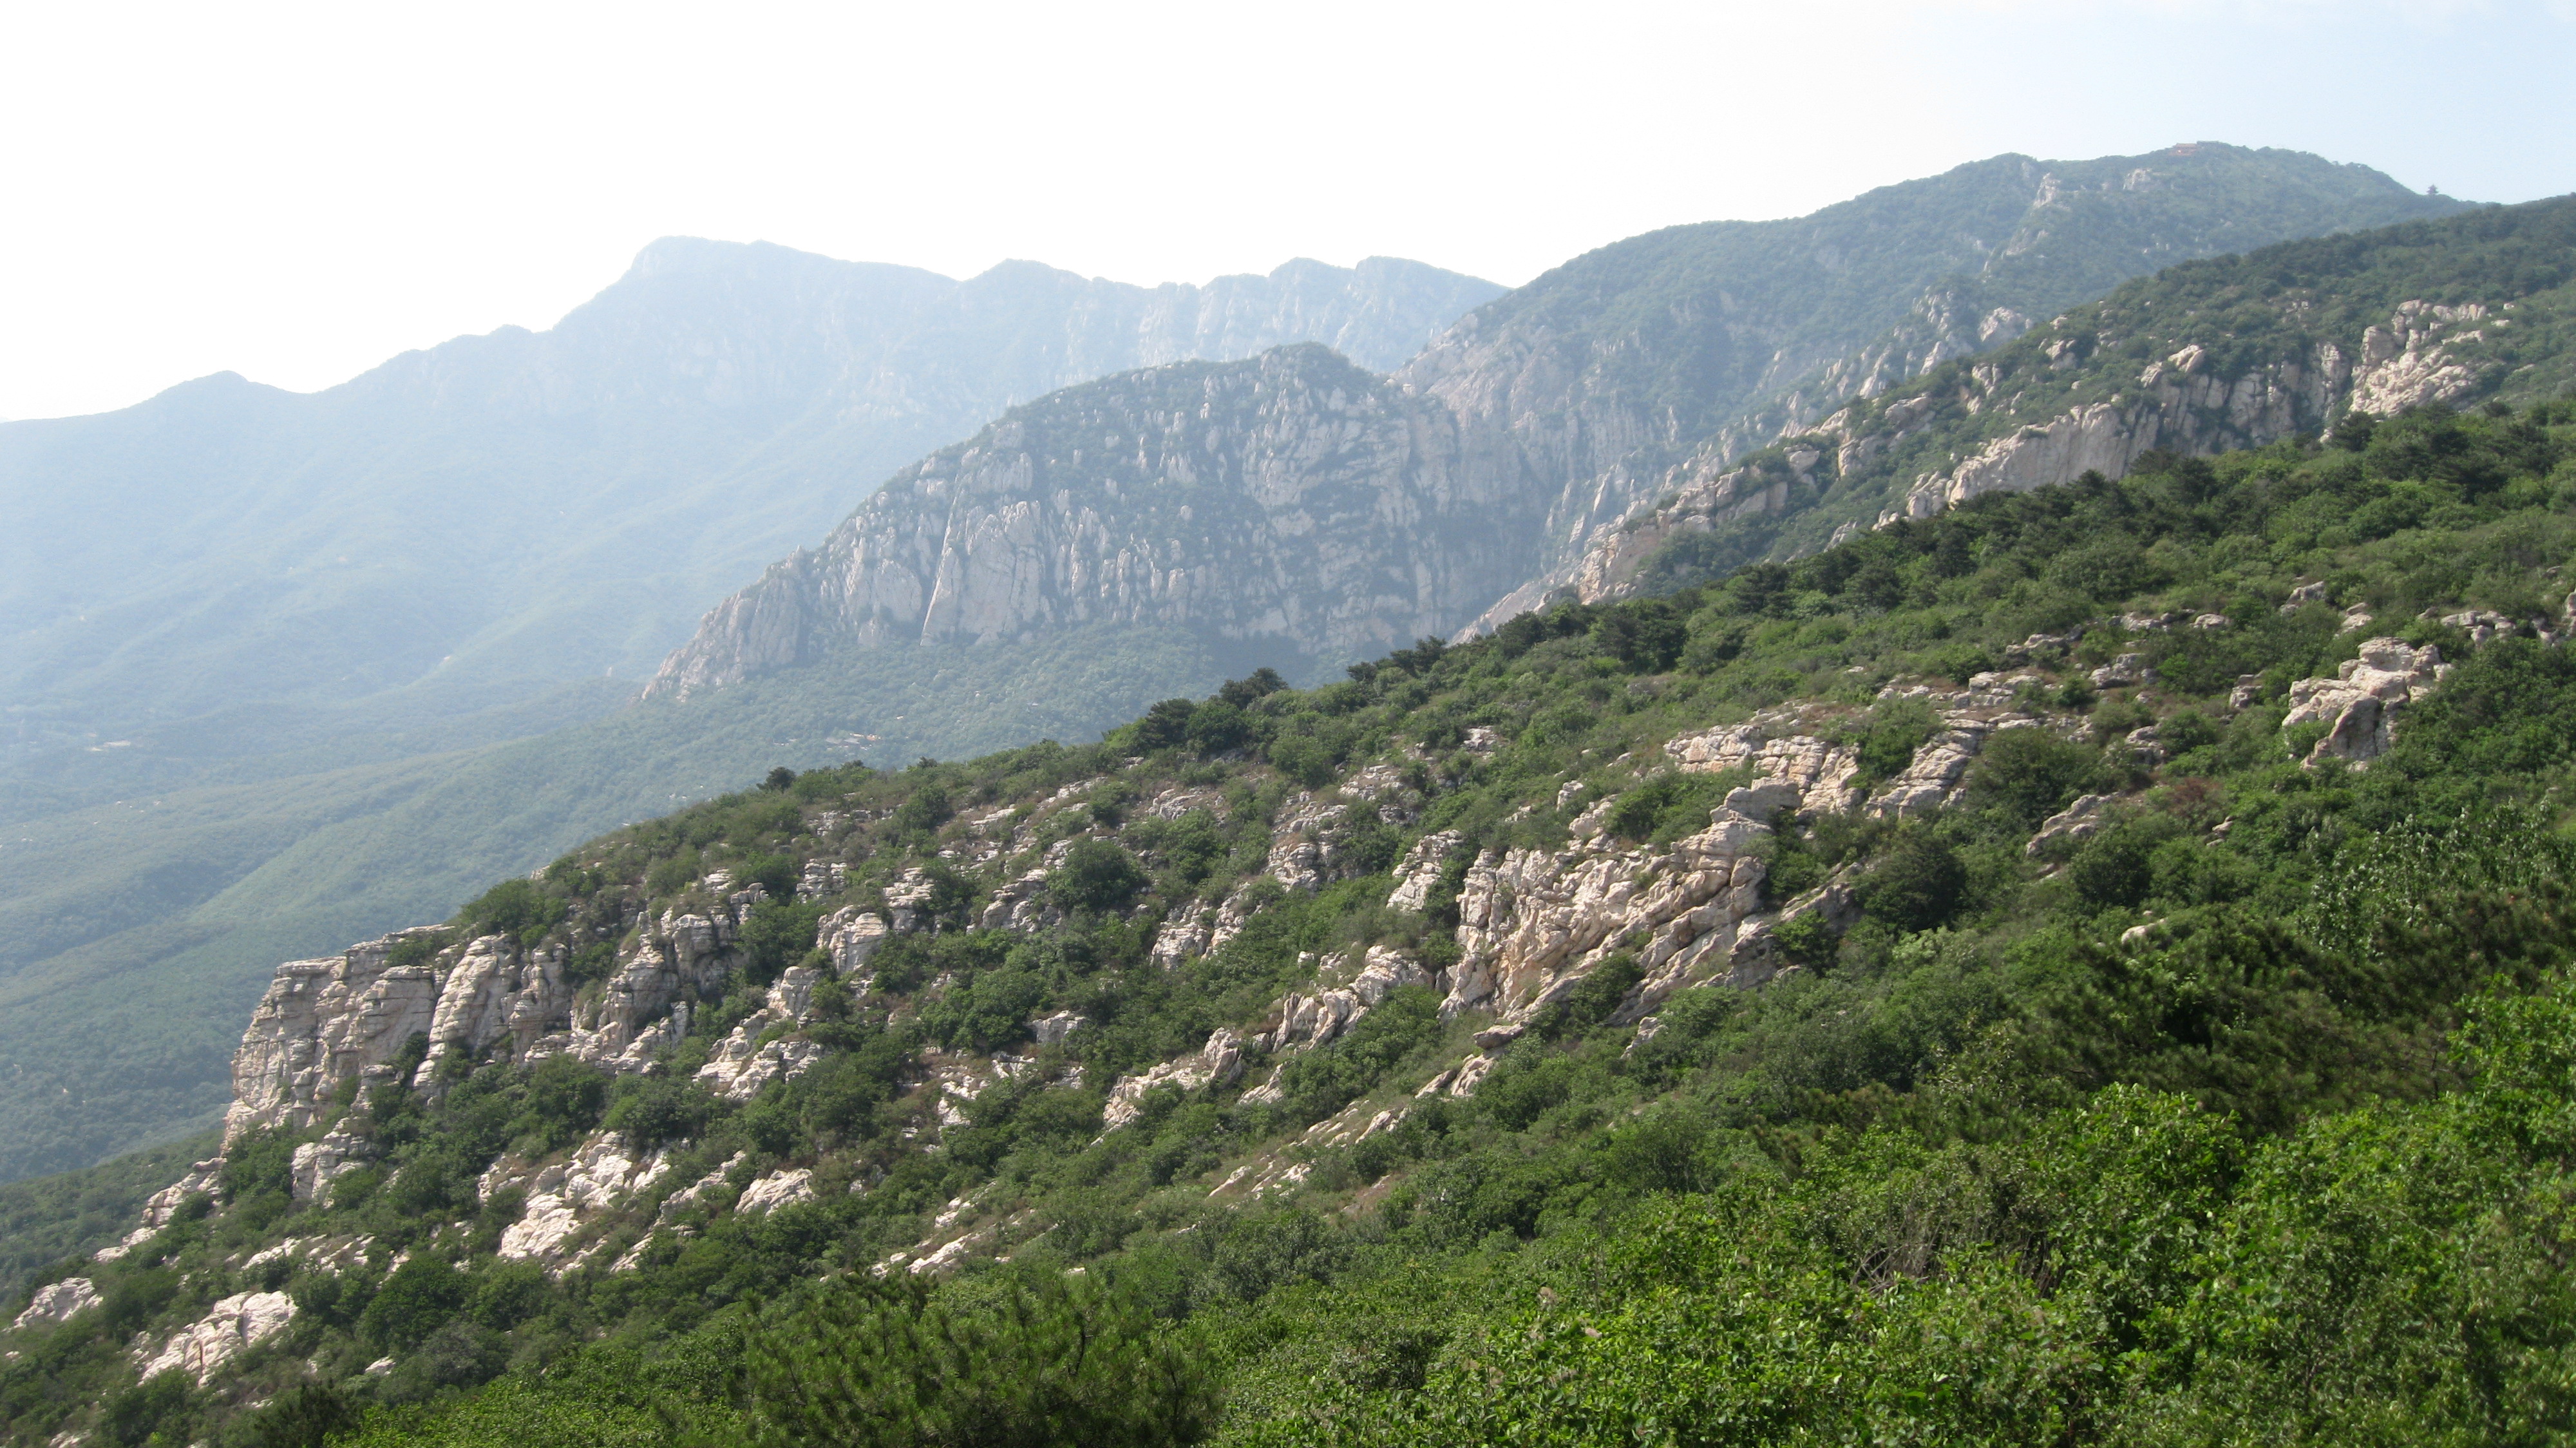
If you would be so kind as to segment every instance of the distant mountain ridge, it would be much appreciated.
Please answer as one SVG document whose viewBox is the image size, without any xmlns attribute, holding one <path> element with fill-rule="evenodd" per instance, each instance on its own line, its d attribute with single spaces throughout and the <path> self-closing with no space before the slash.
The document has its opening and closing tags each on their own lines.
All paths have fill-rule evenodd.
<svg viewBox="0 0 2576 1448">
<path fill-rule="evenodd" d="M 1392 366 L 1497 286 L 1384 257 L 1347 269 L 1296 260 L 1265 276 L 1143 289 L 1011 261 L 963 283 L 911 268 L 842 262 L 776 247 L 671 238 L 647 246 L 625 277 L 545 333 L 512 328 L 401 356 L 342 386 L 300 397 L 219 374 L 122 412 L 0 428 L 0 500 L 21 523 L 0 546 L 0 686 L 21 716 L 27 748 L 175 719 L 254 696 L 334 704 L 402 688 L 430 713 L 496 685 L 516 691 L 612 671 L 645 673 L 727 583 L 826 525 L 894 469 L 1023 400 L 1102 375 L 1185 358 L 1246 356 L 1289 341 L 1321 340 L 1375 366 Z M 105 524 L 104 518 L 159 520 L 146 530 Z"/>
<path fill-rule="evenodd" d="M 2011 154 L 1887 188 L 1792 221 L 1703 223 L 1638 236 L 1576 259 L 1466 316 L 1377 389 L 1326 371 L 1303 372 L 1317 396 L 1213 428 L 1183 427 L 1149 401 L 1179 383 L 1154 375 L 1120 378 L 1033 403 L 1013 414 L 1035 432 L 1093 423 L 1156 458 L 1140 468 L 1115 447 L 1052 453 L 1001 427 L 922 469 L 964 468 L 957 487 L 899 488 L 872 497 L 817 550 L 798 553 L 715 610 L 656 676 L 652 692 L 683 696 L 855 648 L 1012 638 L 1116 616 L 1199 630 L 1329 662 L 1521 611 L 1565 583 L 1599 533 L 1651 499 L 1853 396 L 1873 394 L 1948 359 L 2011 341 L 2040 318 L 2171 262 L 2276 240 L 2458 211 L 2462 202 L 2416 195 L 2377 172 L 2297 153 L 2200 144 L 2146 156 L 2049 163 Z M 1381 501 L 1340 534 L 1312 522 L 1281 536 L 1286 569 L 1246 568 L 1208 488 L 1255 492 L 1320 468 L 1339 470 Z M 1414 538 L 1404 568 L 1383 567 L 1367 593 L 1387 606 L 1365 627 L 1335 604 L 1337 559 L 1367 556 L 1396 532 Z M 1258 360 L 1203 374 L 1212 395 L 1248 387 Z M 1132 601 L 1109 606 L 1100 589 L 1115 577 Z M 1457 531 L 1407 531 L 1447 516 Z"/>
</svg>

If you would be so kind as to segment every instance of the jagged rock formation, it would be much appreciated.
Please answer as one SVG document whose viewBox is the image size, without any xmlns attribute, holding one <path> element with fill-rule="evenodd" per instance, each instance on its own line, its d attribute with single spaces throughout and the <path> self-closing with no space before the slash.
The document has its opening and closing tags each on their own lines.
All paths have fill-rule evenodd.
<svg viewBox="0 0 2576 1448">
<path fill-rule="evenodd" d="M 12 1322 L 13 1331 L 62 1323 L 81 1312 L 100 1305 L 101 1299 L 92 1280 L 86 1277 L 72 1277 L 39 1288 L 26 1308 Z"/>
<path fill-rule="evenodd" d="M 418 964 L 391 963 L 406 939 L 432 946 L 440 934 L 429 927 L 355 945 L 341 956 L 281 964 L 234 1058 L 235 1101 L 227 1117 L 227 1139 L 255 1127 L 302 1127 L 319 1118 L 345 1082 L 392 1074 L 394 1061 L 419 1037 L 428 1051 L 414 1077 L 425 1085 L 445 1054 L 528 1062 L 563 1053 L 618 1071 L 642 1071 L 686 1033 L 692 1003 L 719 987 L 741 963 L 736 948 L 740 925 L 765 895 L 757 886 L 733 893 L 710 915 L 668 912 L 647 926 L 597 991 L 584 992 L 565 976 L 561 952 L 524 949 L 510 937 L 494 935 L 424 953 Z M 808 1067 L 820 1050 L 801 1040 L 760 1040 L 770 1028 L 803 1019 L 822 972 L 801 967 L 790 970 L 771 990 L 768 1004 L 720 1042 L 699 1077 L 720 1094 L 742 1100 L 773 1079 Z M 845 909 L 828 947 L 843 973 L 857 969 L 885 930 L 880 916 Z M 311 1195 L 357 1161 L 325 1139 L 298 1149 L 297 1195 Z"/>
<path fill-rule="evenodd" d="M 532 1171 L 507 1159 L 487 1170 L 478 1186 L 485 1199 L 510 1188 L 526 1193 L 520 1218 L 504 1231 L 496 1252 L 505 1259 L 532 1260 L 560 1272 L 584 1258 L 569 1249 L 568 1243 L 591 1218 L 652 1187 L 668 1173 L 669 1164 L 666 1155 L 637 1151 L 614 1132 L 598 1132 L 583 1142 L 567 1160 Z"/>
<path fill-rule="evenodd" d="M 140 1378 L 148 1379 L 164 1371 L 179 1370 L 199 1384 L 230 1359 L 285 1330 L 297 1310 L 291 1296 L 281 1291 L 236 1293 L 214 1303 L 201 1320 L 173 1335 L 157 1351 L 138 1354 Z"/>
<path fill-rule="evenodd" d="M 2427 696 L 2450 669 L 2435 646 L 2414 647 L 2389 636 L 2365 641 L 2357 657 L 2342 662 L 2334 679 L 2310 678 L 2292 684 L 2290 710 L 2283 722 L 2284 729 L 2322 721 L 2330 726 L 2303 762 L 2312 765 L 2331 756 L 2363 767 L 2388 750 L 2395 716 L 2404 705 Z"/>
<path fill-rule="evenodd" d="M 1858 763 L 1851 746 L 1825 740 L 1805 731 L 1819 723 L 1799 708 L 1766 710 L 1743 724 L 1688 734 L 1667 743 L 1665 751 L 1686 772 L 1723 773 L 1750 766 L 1756 774 L 1757 784 L 1729 796 L 1729 806 L 1749 818 L 1767 821 L 1781 809 L 1794 807 L 1806 815 L 1846 812 L 1857 799 L 1850 782 Z"/>
<path fill-rule="evenodd" d="M 2464 362 L 2441 340 L 2454 322 L 2484 317 L 2488 308 L 2474 302 L 2454 309 L 2411 300 L 2394 311 L 2388 325 L 2365 329 L 2358 367 L 2334 341 L 2316 342 L 2306 357 L 2293 357 L 2227 376 L 2219 375 L 2208 347 L 2192 341 L 2141 371 L 2134 401 L 2088 404 L 1998 438 L 1944 474 L 1925 474 L 1911 486 L 1899 505 L 1879 515 L 1877 525 L 1928 515 L 1985 493 L 2034 491 L 2095 471 L 2116 479 L 2150 448 L 2189 455 L 2260 445 L 2301 432 L 2316 432 L 2347 408 L 2382 415 L 2461 398 L 2476 389 L 2482 370 Z M 2453 339 L 2466 346 L 2484 339 L 2474 328 Z"/>
<path fill-rule="evenodd" d="M 1708 829 L 1676 841 L 1669 849 L 1623 847 L 1599 832 L 1560 852 L 1520 849 L 1480 858 L 1468 871 L 1460 899 L 1459 942 L 1464 952 L 1442 1010 L 1491 1009 L 1504 1024 L 1520 1024 L 1563 997 L 1631 938 L 1644 979 L 1635 991 L 1641 1014 L 1681 985 L 1700 981 L 1731 963 L 1736 927 L 1756 913 L 1765 866 L 1752 847 L 1770 833 L 1768 826 L 1721 809 Z"/>
<path fill-rule="evenodd" d="M 2116 479 L 2146 453 L 2208 454 L 2326 430 L 2353 410 L 2385 415 L 2420 405 L 2458 402 L 2555 364 L 2553 329 L 2565 266 L 2478 268 L 2479 246 L 2562 248 L 2576 233 L 2576 204 L 2547 201 L 2331 241 L 2294 242 L 2132 283 L 2108 298 L 2043 323 L 1989 355 L 1950 362 L 1921 380 L 1849 402 L 1815 423 L 1789 425 L 1772 446 L 1738 462 L 1735 448 L 1703 447 L 1675 471 L 1661 496 L 1593 529 L 1578 554 L 1488 610 L 1469 631 L 1487 630 L 1560 589 L 1589 602 L 1625 597 L 1670 577 L 1660 562 L 1684 547 L 1723 561 L 1816 548 L 1863 528 L 1922 518 L 1986 493 L 2031 491 L 2095 472 Z M 2447 303 L 2390 290 L 2431 284 L 2485 294 Z M 2253 306 L 2267 321 L 2251 325 L 2239 306 Z"/>
</svg>

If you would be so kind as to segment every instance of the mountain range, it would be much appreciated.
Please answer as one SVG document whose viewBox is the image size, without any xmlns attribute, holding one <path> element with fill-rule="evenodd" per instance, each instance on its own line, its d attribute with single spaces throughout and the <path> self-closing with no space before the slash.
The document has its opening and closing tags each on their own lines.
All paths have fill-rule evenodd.
<svg viewBox="0 0 2576 1448">
<path fill-rule="evenodd" d="M 2576 1033 L 2576 850 L 2562 807 L 2576 775 L 2576 397 L 2515 405 L 2487 390 L 2209 456 L 2143 449 L 2121 477 L 1992 489 L 1801 554 L 1619 602 L 1554 601 L 1461 645 L 1426 638 L 1303 690 L 1259 669 L 1068 746 L 1049 740 L 968 760 L 771 770 L 757 784 L 592 838 L 429 923 L 280 964 L 240 1032 L 223 1132 L 91 1170 L 0 1186 L 0 1440 L 27 1448 L 203 1442 L 217 1448 L 544 1448 L 643 1443 L 1429 1448 L 1462 1443 L 2494 1443 L 2554 1441 L 2575 1417 L 2576 1269 L 2565 1249 Z M 2251 254 L 2219 278 L 2273 277 L 2294 318 L 2371 312 L 2379 281 L 2552 279 L 2541 206 L 2402 227 L 2404 257 L 2364 235 L 2353 274 Z M 676 714 L 889 650 L 880 645 L 631 712 Z M 1329 381 L 1328 356 L 1292 348 L 1282 383 Z M 2494 386 L 2558 360 L 2519 342 Z M 1091 437 L 1031 432 L 1040 457 Z"/>
<path fill-rule="evenodd" d="M 13 558 L 9 865 L 0 1115 L 12 1175 L 160 1137 L 219 1103 L 222 1044 L 269 962 L 446 910 L 492 876 L 526 869 L 568 843 L 785 764 L 970 752 L 1040 737 L 1079 738 L 1262 663 L 1307 680 L 1417 635 L 1446 635 L 1548 595 L 1637 510 L 1835 412 L 2022 335 L 2124 281 L 2180 260 L 2460 211 L 2367 169 L 2211 144 L 2080 163 L 1997 157 L 1788 221 L 1684 226 L 1603 248 L 1510 293 L 1406 262 L 1142 292 L 1015 265 L 967 283 L 762 249 L 657 243 L 627 279 L 551 332 L 460 340 L 309 400 L 212 379 L 119 415 L 0 428 L 0 493 L 41 525 Z M 687 615 L 797 536 L 822 536 L 714 610 L 675 654 Z M 209 1023 L 121 1032 L 113 1023 L 139 989 Z M 647 701 L 626 710 L 627 684 L 661 658 Z"/>
</svg>

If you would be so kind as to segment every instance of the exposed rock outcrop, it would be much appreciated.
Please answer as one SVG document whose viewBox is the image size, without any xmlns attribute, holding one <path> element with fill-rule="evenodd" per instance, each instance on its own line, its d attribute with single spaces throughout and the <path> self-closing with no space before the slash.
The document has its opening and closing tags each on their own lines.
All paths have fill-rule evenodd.
<svg viewBox="0 0 2576 1448">
<path fill-rule="evenodd" d="M 2025 847 L 2025 855 L 2036 857 L 2062 845 L 2071 845 L 2098 833 L 2104 821 L 2104 811 L 2115 797 L 2107 794 L 2088 793 L 2079 797 L 2064 809 L 2046 819 Z"/>
<path fill-rule="evenodd" d="M 1230 1085 L 1241 1077 L 1245 1066 L 1243 1037 L 1233 1029 L 1221 1027 L 1212 1033 L 1199 1052 L 1157 1065 L 1144 1073 L 1120 1079 L 1112 1088 L 1104 1110 L 1104 1129 L 1114 1130 L 1131 1122 L 1141 1114 L 1143 1099 L 1152 1090 L 1167 1086 L 1186 1091 Z"/>
<path fill-rule="evenodd" d="M 2342 662 L 2334 679 L 2302 679 L 2291 686 L 2291 707 L 2282 727 L 2328 722 L 2329 730 L 2315 745 L 2303 763 L 2312 765 L 2333 756 L 2363 767 L 2387 751 L 2395 714 L 2406 704 L 2424 698 L 2450 670 L 2432 644 L 2416 648 L 2394 638 L 2382 637 L 2365 642 L 2356 658 Z"/>
<path fill-rule="evenodd" d="M 372 1144 L 343 1130 L 335 1129 L 320 1139 L 297 1146 L 292 1154 L 290 1175 L 292 1196 L 299 1201 L 327 1201 L 330 1184 L 338 1178 L 363 1167 L 374 1155 Z"/>
<path fill-rule="evenodd" d="M 1644 975 L 1637 997 L 1650 1003 L 1726 963 L 1738 924 L 1756 912 L 1765 866 L 1752 847 L 1770 835 L 1769 826 L 1720 810 L 1708 829 L 1676 841 L 1669 848 L 1623 847 L 1606 834 L 1579 840 L 1561 852 L 1526 849 L 1484 853 L 1468 870 L 1459 901 L 1461 960 L 1453 971 L 1443 1013 L 1490 1009 L 1507 1021 L 1526 1019 L 1571 991 L 1594 968 L 1620 949 L 1633 949 Z"/>
<path fill-rule="evenodd" d="M 588 1253 L 574 1251 L 573 1242 L 593 1219 L 660 1181 L 671 1166 L 666 1153 L 642 1152 L 616 1133 L 601 1131 L 586 1139 L 567 1160 L 532 1171 L 507 1159 L 487 1170 L 478 1185 L 484 1197 L 515 1187 L 526 1193 L 520 1218 L 504 1230 L 497 1251 L 502 1258 L 535 1261 L 557 1272 L 578 1264 Z"/>
<path fill-rule="evenodd" d="M 1741 815 L 1767 823 L 1776 811 L 1794 805 L 1801 815 L 1840 813 L 1852 807 L 1857 798 L 1851 782 L 1858 765 L 1853 749 L 1803 732 L 1806 725 L 1798 709 L 1767 710 L 1745 723 L 1676 737 L 1665 745 L 1666 753 L 1686 772 L 1724 773 L 1750 765 L 1758 782 L 1739 799 L 1731 795 L 1726 806 Z"/>
<path fill-rule="evenodd" d="M 2022 419 L 1914 478 L 1873 518 L 1854 518 L 1833 535 L 1837 543 L 1860 528 L 1926 518 L 1976 497 L 2069 483 L 2089 471 L 2120 478 L 2146 453 L 2206 454 L 2318 431 L 2355 409 L 2381 415 L 2469 396 L 2500 371 L 2480 346 L 2509 321 L 2482 302 L 2443 305 L 2413 299 L 2356 336 L 2299 335 L 2268 360 L 2221 364 L 2214 336 L 2193 341 L 2187 318 L 2143 370 L 2096 377 L 2067 401 L 2025 402 L 2026 395 L 2064 396 L 2053 375 L 2121 356 L 2092 316 L 2061 317 L 2022 347 L 1920 384 L 1929 390 L 1880 402 L 1856 401 L 1810 427 L 1782 433 L 1783 448 L 1737 463 L 1743 447 L 1774 440 L 1750 437 L 1734 449 L 1701 447 L 1660 498 L 1592 531 L 1578 557 L 1506 596 L 1465 632 L 1488 630 L 1561 590 L 1590 603 L 1629 596 L 1646 564 L 1682 537 L 1789 513 L 1832 487 L 1861 496 L 1913 439 L 1940 423 L 1945 403 L 1968 415 Z M 2302 301 L 2285 300 L 2296 335 Z"/>
<path fill-rule="evenodd" d="M 199 1321 L 173 1335 L 157 1351 L 138 1355 L 138 1375 L 145 1380 L 165 1371 L 179 1370 L 201 1385 L 211 1372 L 241 1353 L 285 1330 L 295 1313 L 295 1304 L 285 1292 L 266 1291 L 237 1294 L 218 1300 Z"/>
<path fill-rule="evenodd" d="M 506 936 L 489 936 L 423 955 L 416 963 L 392 964 L 396 947 L 411 938 L 434 944 L 435 931 L 407 931 L 351 947 L 344 955 L 279 965 L 234 1058 L 235 1101 L 227 1115 L 227 1140 L 254 1126 L 304 1127 L 317 1119 L 341 1087 L 372 1070 L 385 1070 L 417 1035 L 430 1047 L 423 1074 L 447 1051 L 525 1062 L 564 1053 L 619 1071 L 640 1071 L 685 1032 L 689 1002 L 719 988 L 735 963 L 739 921 L 761 897 L 757 889 L 739 892 L 712 916 L 668 911 L 639 937 L 595 996 L 584 1000 L 565 977 L 556 953 L 525 950 Z M 869 947 L 861 920 L 836 917 L 841 930 L 827 946 L 839 957 L 863 961 Z"/>
<path fill-rule="evenodd" d="M 1233 639 L 1269 638 L 1319 656 L 1354 657 L 1448 630 L 1516 581 L 1529 559 L 1527 508 L 1462 463 L 1455 423 L 1440 407 L 1317 347 L 1296 347 L 1237 364 L 1180 364 L 1056 393 L 897 475 L 816 549 L 798 552 L 711 613 L 696 638 L 669 658 L 649 692 L 682 698 L 776 669 L 815 662 L 837 648 L 1027 639 L 1048 631 L 1104 623 L 1167 626 Z"/>
<path fill-rule="evenodd" d="M 2027 716 L 2007 714 L 1988 718 L 1964 711 L 1945 716 L 1943 731 L 1918 748 L 1906 767 L 1874 793 L 1863 808 L 1872 817 L 1906 818 L 1924 816 L 1958 801 L 1963 791 L 1965 774 L 1994 732 L 2006 728 L 2035 726 L 2039 721 Z"/>
<path fill-rule="evenodd" d="M 28 1306 L 12 1322 L 13 1329 L 21 1330 L 55 1325 L 100 1304 L 102 1300 L 90 1278 L 72 1277 L 36 1289 Z"/>
<path fill-rule="evenodd" d="M 1450 858 L 1463 842 L 1463 836 L 1455 831 L 1435 831 L 1417 840 L 1398 864 L 1395 873 L 1397 883 L 1387 902 L 1391 909 L 1419 912 L 1427 907 L 1431 895 L 1438 886 Z"/>
</svg>

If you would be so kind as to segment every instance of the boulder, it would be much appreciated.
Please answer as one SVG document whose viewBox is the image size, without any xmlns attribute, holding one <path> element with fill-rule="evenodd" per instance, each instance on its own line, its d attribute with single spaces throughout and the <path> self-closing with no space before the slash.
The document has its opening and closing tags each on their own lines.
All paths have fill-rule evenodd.
<svg viewBox="0 0 2576 1448">
<path fill-rule="evenodd" d="M 2036 857 L 2059 845 L 2080 841 L 2098 832 L 2103 823 L 2104 810 L 2115 798 L 2107 794 L 2086 794 L 2043 822 L 2039 830 L 2025 847 L 2025 855 Z"/>
<path fill-rule="evenodd" d="M 22 1330 L 59 1324 L 79 1313 L 100 1305 L 102 1300 L 90 1278 L 73 1277 L 36 1289 L 29 1306 L 12 1321 L 13 1329 Z"/>
<path fill-rule="evenodd" d="M 179 1370 L 202 1385 L 211 1372 L 232 1358 L 283 1330 L 296 1313 L 292 1299 L 284 1292 L 250 1292 L 227 1297 L 215 1303 L 202 1319 L 171 1336 L 156 1353 L 138 1356 L 138 1375 L 145 1380 L 165 1371 Z"/>
<path fill-rule="evenodd" d="M 2356 658 L 2342 662 L 2334 679 L 2305 679 L 2291 685 L 2291 708 L 2282 725 L 2285 729 L 2308 723 L 2327 722 L 2330 728 L 2304 761 L 2311 765 L 2332 756 L 2363 766 L 2387 751 L 2395 711 L 2429 693 L 2450 670 L 2434 645 L 2415 647 L 2391 636 L 2365 641 Z"/>
</svg>

